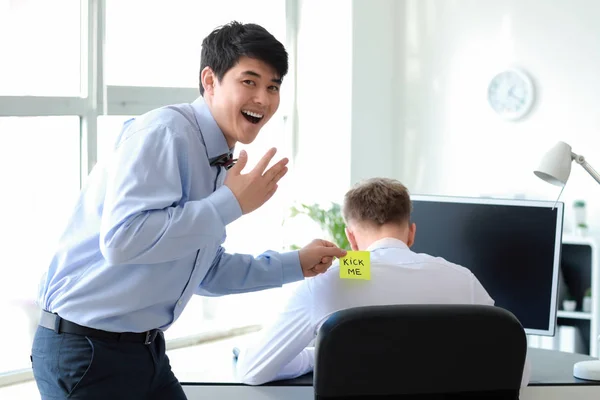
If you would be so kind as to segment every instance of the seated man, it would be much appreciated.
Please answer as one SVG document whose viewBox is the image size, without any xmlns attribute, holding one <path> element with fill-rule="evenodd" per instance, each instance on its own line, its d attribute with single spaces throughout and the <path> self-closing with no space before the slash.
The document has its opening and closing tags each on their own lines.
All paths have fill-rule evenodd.
<svg viewBox="0 0 600 400">
<path fill-rule="evenodd" d="M 312 371 L 314 364 L 314 347 L 308 347 L 315 338 L 320 327 L 331 314 L 338 310 L 362 306 L 402 304 L 472 304 L 493 305 L 494 301 L 473 274 L 468 269 L 439 258 L 412 252 L 409 248 L 415 240 L 416 225 L 410 222 L 412 205 L 408 191 L 400 182 L 391 179 L 377 178 L 360 183 L 346 193 L 343 206 L 343 216 L 346 223 L 346 234 L 353 250 L 367 250 L 371 252 L 371 280 L 360 285 L 355 281 L 339 279 L 339 262 L 335 263 L 326 273 L 304 281 L 298 287 L 284 310 L 270 327 L 266 327 L 259 333 L 256 342 L 239 352 L 236 374 L 243 383 L 256 385 L 275 380 L 294 378 Z M 522 384 L 526 386 L 529 380 L 529 364 L 526 363 Z"/>
</svg>

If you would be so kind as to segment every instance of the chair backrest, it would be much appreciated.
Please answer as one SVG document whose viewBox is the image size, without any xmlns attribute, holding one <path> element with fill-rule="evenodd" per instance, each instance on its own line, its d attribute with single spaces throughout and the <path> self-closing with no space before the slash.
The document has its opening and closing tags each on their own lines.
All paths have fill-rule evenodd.
<svg viewBox="0 0 600 400">
<path fill-rule="evenodd" d="M 319 330 L 316 342 L 314 379 L 315 399 L 370 399 L 374 398 L 421 399 L 479 398 L 518 399 L 519 390 L 527 351 L 527 341 L 523 327 L 513 314 L 499 307 L 478 305 L 391 305 L 360 307 L 339 311 L 331 315 Z"/>
</svg>

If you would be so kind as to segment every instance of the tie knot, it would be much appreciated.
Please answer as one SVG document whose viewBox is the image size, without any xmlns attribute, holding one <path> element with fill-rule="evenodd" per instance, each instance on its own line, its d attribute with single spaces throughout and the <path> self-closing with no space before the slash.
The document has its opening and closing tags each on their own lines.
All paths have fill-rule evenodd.
<svg viewBox="0 0 600 400">
<path fill-rule="evenodd" d="M 230 152 L 221 155 L 210 162 L 211 167 L 212 166 L 222 166 L 228 170 L 229 169 L 234 165 L 237 160 L 238 159 L 233 159 L 233 154 Z"/>
</svg>

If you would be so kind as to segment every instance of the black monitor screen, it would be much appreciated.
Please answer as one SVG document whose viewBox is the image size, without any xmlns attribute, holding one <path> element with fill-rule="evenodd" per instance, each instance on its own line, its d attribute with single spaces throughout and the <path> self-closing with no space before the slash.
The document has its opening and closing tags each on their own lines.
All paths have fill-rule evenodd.
<svg viewBox="0 0 600 400">
<path fill-rule="evenodd" d="M 411 249 L 416 252 L 442 257 L 448 261 L 458 264 L 471 270 L 494 300 L 495 305 L 509 310 L 518 318 L 528 334 L 554 335 L 556 316 L 556 301 L 559 262 L 562 236 L 563 204 L 550 202 L 477 198 L 460 198 L 429 196 L 412 196 L 413 206 L 411 220 L 417 224 L 415 242 Z"/>
</svg>

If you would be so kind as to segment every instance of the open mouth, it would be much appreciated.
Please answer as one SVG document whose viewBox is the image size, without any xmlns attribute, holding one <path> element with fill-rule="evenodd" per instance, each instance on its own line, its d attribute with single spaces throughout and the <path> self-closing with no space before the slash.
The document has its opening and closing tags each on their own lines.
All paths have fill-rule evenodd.
<svg viewBox="0 0 600 400">
<path fill-rule="evenodd" d="M 264 116 L 265 115 L 246 110 L 242 110 L 241 112 L 244 117 L 250 122 L 253 124 L 257 124 L 261 121 Z"/>
</svg>

